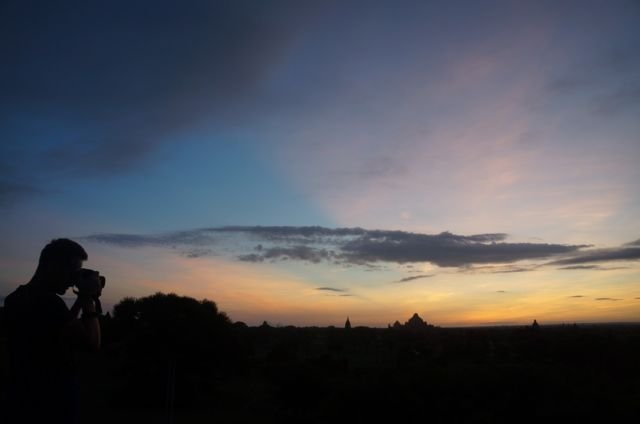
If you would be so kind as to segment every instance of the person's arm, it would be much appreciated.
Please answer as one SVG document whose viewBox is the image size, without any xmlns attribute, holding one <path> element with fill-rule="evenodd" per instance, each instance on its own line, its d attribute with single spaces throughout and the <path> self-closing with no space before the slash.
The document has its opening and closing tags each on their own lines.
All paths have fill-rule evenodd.
<svg viewBox="0 0 640 424">
<path fill-rule="evenodd" d="M 70 310 L 71 323 L 69 324 L 71 336 L 75 343 L 87 345 L 91 350 L 96 351 L 100 349 L 101 341 L 101 330 L 96 307 L 94 296 L 99 295 L 101 290 L 100 280 L 96 277 L 95 281 L 92 280 L 86 281 L 82 284 L 82 288 Z M 78 317 L 81 310 L 83 312 L 79 320 Z"/>
<path fill-rule="evenodd" d="M 94 300 L 90 297 L 79 295 L 73 305 L 70 311 L 72 319 L 71 326 L 74 327 L 76 337 L 81 337 L 88 345 L 90 349 L 95 351 L 99 350 L 101 343 L 101 330 L 97 312 Z M 78 320 L 78 314 L 82 310 L 82 316 Z"/>
</svg>

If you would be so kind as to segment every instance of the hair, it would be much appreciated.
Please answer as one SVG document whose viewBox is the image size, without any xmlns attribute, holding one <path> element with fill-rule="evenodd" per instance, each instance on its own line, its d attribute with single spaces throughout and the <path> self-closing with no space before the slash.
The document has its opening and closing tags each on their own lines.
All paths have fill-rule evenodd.
<svg viewBox="0 0 640 424">
<path fill-rule="evenodd" d="M 74 259 L 80 259 L 84 261 L 88 259 L 88 255 L 81 245 L 69 239 L 63 238 L 59 239 L 54 239 L 43 248 L 40 255 L 38 267 L 51 264 L 67 263 Z"/>
</svg>

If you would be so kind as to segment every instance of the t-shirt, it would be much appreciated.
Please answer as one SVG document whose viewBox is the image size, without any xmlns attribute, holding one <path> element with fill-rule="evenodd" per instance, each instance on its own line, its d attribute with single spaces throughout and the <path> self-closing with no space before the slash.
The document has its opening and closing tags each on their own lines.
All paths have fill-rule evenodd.
<svg viewBox="0 0 640 424">
<path fill-rule="evenodd" d="M 44 418 L 49 422 L 56 417 L 68 420 L 76 408 L 77 392 L 77 373 L 73 347 L 65 332 L 65 328 L 73 318 L 63 300 L 54 293 L 44 291 L 30 285 L 23 285 L 5 298 L 5 314 L 7 323 L 11 378 L 10 399 L 16 422 L 38 421 Z"/>
</svg>

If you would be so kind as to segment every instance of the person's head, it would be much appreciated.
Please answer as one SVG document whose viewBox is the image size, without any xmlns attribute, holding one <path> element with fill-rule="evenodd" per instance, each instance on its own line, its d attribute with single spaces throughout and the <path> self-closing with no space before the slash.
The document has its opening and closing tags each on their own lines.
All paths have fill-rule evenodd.
<svg viewBox="0 0 640 424">
<path fill-rule="evenodd" d="M 79 272 L 82 267 L 82 262 L 88 259 L 88 255 L 81 245 L 69 239 L 54 239 L 43 248 L 40 255 L 38 267 L 35 274 L 46 284 L 47 288 L 54 291 L 59 294 L 64 294 L 68 288 L 74 285 L 78 276 Z"/>
</svg>

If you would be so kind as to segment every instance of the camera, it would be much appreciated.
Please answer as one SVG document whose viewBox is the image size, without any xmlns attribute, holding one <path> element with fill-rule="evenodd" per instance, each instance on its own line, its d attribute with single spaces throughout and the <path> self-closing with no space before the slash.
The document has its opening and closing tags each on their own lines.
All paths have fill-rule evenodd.
<svg viewBox="0 0 640 424">
<path fill-rule="evenodd" d="M 106 283 L 105 277 L 101 276 L 98 271 L 82 268 L 79 272 L 79 276 L 78 280 L 75 285 L 78 293 L 86 293 L 90 295 L 99 297 L 103 288 L 105 287 Z M 98 282 L 98 286 L 96 286 L 96 281 Z"/>
<path fill-rule="evenodd" d="M 80 296 L 90 296 L 95 301 L 96 312 L 101 315 L 102 309 L 100 298 L 102 291 L 106 284 L 106 280 L 105 277 L 101 276 L 98 271 L 83 268 L 79 270 L 78 280 L 75 285 L 77 289 L 73 291 Z"/>
</svg>

